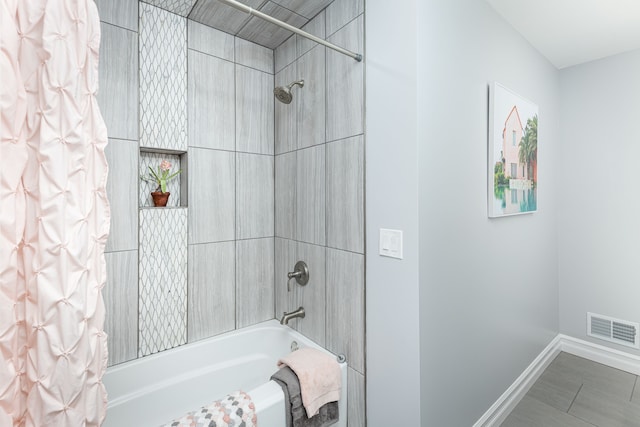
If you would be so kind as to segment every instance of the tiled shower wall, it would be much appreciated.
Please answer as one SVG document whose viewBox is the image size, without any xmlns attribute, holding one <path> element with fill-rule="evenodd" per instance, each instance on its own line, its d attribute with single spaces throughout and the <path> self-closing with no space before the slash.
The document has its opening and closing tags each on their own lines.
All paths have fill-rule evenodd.
<svg viewBox="0 0 640 427">
<path fill-rule="evenodd" d="M 345 353 L 349 366 L 349 426 L 365 426 L 365 355 L 364 198 L 364 64 L 298 36 L 292 36 L 275 50 L 275 83 L 282 86 L 304 78 L 304 88 L 293 88 L 293 102 L 287 105 L 276 102 L 275 142 L 276 200 L 276 315 L 304 306 L 306 313 L 305 319 L 294 319 L 290 325 L 337 354 Z M 353 51 L 362 53 L 364 49 L 364 0 L 336 0 L 302 29 Z M 310 271 L 310 282 L 304 287 L 295 285 L 291 293 L 286 290 L 286 272 L 291 271 L 297 260 L 306 260 Z"/>
<path fill-rule="evenodd" d="M 104 290 L 107 318 L 106 330 L 109 334 L 109 365 L 116 364 L 182 344 L 274 318 L 274 150 L 273 51 L 207 27 L 151 5 L 133 0 L 99 0 L 102 27 L 100 105 L 109 133 L 107 155 L 110 166 L 108 189 L 112 213 L 111 234 L 106 250 L 108 282 Z M 139 168 L 165 157 L 187 170 L 179 179 L 188 181 L 188 197 L 180 197 L 178 185 L 172 191 L 169 208 L 149 208 L 146 183 L 140 185 Z M 185 156 L 140 152 L 141 146 L 146 150 L 168 149 L 187 152 Z M 162 262 L 151 272 L 155 260 Z"/>
<path fill-rule="evenodd" d="M 290 325 L 336 353 L 345 353 L 349 363 L 349 426 L 365 426 L 364 393 L 365 367 L 364 342 L 364 65 L 294 35 L 275 52 L 187 20 L 187 157 L 183 159 L 188 171 L 188 225 L 187 342 L 194 341 L 279 316 L 304 305 L 308 316 L 303 320 L 293 320 Z M 107 152 L 110 168 L 108 188 L 112 211 L 111 235 L 107 248 L 108 283 L 103 292 L 107 309 L 110 366 L 139 357 L 139 287 L 138 196 L 140 155 L 139 94 L 139 37 L 138 2 L 133 0 L 98 0 L 102 23 L 100 104 L 110 135 Z M 336 0 L 304 29 L 354 51 L 363 52 L 363 0 Z M 296 285 L 291 293 L 286 292 L 286 274 L 299 258 L 308 262 L 312 279 L 304 289 Z M 294 101 L 288 106 L 273 101 L 274 73 L 277 85 L 305 78 L 305 88 L 294 88 Z"/>
</svg>

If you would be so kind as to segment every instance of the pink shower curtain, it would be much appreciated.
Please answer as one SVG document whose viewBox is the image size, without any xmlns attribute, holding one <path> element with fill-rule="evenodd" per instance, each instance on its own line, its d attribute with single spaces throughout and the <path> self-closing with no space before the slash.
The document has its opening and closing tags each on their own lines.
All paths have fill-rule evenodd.
<svg viewBox="0 0 640 427">
<path fill-rule="evenodd" d="M 103 331 L 104 309 L 101 290 L 105 282 L 104 248 L 109 229 L 109 210 L 105 189 L 107 167 L 104 151 L 107 142 L 106 131 L 96 100 L 100 31 L 98 15 L 93 0 L 0 0 L 0 426 L 58 427 L 99 426 L 105 417 L 106 395 L 101 379 L 106 367 L 106 336 Z"/>
</svg>

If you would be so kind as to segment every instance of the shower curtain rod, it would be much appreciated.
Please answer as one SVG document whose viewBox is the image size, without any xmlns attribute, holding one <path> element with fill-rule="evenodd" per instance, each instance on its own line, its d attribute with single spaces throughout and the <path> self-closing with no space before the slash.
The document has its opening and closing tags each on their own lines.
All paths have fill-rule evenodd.
<svg viewBox="0 0 640 427">
<path fill-rule="evenodd" d="M 350 57 L 361 63 L 363 58 L 361 54 L 352 52 L 328 42 L 322 39 L 279 20 L 245 5 L 235 0 L 218 0 L 222 3 L 235 8 L 239 10 L 267 21 L 311 40 Z"/>
</svg>

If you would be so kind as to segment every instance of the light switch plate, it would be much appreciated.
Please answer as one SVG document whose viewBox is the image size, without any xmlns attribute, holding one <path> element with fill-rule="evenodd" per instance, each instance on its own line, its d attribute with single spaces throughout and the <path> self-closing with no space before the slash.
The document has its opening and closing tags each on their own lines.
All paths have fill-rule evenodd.
<svg viewBox="0 0 640 427">
<path fill-rule="evenodd" d="M 400 230 L 380 229 L 379 244 L 379 254 L 383 256 L 395 258 L 399 259 L 403 259 L 403 232 Z"/>
</svg>

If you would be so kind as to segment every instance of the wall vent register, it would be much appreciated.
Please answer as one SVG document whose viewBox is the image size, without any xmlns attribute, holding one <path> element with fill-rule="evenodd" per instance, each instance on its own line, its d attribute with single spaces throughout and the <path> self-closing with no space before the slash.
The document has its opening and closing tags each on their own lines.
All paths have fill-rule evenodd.
<svg viewBox="0 0 640 427">
<path fill-rule="evenodd" d="M 640 348 L 640 342 L 638 338 L 638 331 L 640 327 L 638 323 L 618 319 L 588 312 L 587 315 L 587 335 L 596 338 L 622 345 L 635 348 Z"/>
</svg>

